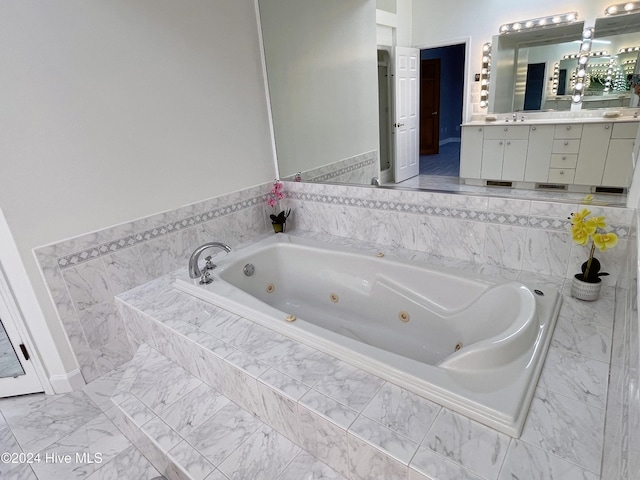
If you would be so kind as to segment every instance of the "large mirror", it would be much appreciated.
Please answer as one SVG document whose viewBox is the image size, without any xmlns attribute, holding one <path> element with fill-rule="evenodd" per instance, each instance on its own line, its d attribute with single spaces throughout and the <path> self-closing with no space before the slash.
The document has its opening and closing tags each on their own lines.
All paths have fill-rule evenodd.
<svg viewBox="0 0 640 480">
<path fill-rule="evenodd" d="M 577 66 L 577 59 L 565 59 L 559 67 L 560 92 L 552 93 L 554 64 L 579 52 L 585 22 L 576 22 L 571 24 L 524 32 L 520 32 L 494 36 L 492 42 L 492 59 L 491 84 L 488 113 L 507 113 L 516 111 L 557 110 L 566 110 L 570 109 L 571 87 L 571 75 Z"/>
<path fill-rule="evenodd" d="M 377 89 L 380 78 L 390 76 L 389 52 L 379 52 L 380 29 L 377 12 L 382 0 L 258 0 L 280 178 L 291 179 L 300 174 L 303 181 L 370 185 L 373 176 L 383 179 L 388 160 L 380 157 L 378 151 L 387 149 L 380 131 L 393 101 L 390 92 Z M 586 21 L 544 30 L 542 34 L 517 34 L 500 41 L 504 45 L 494 45 L 491 80 L 492 96 L 501 91 L 509 93 L 498 96 L 510 104 L 503 107 L 494 99 L 489 112 L 512 111 L 514 99 L 522 95 L 522 81 L 516 81 L 513 56 L 506 62 L 507 68 L 501 69 L 502 49 L 522 50 L 522 59 L 551 65 L 560 64 L 564 56 L 579 52 L 581 35 L 585 25 L 594 23 Z M 463 74 L 465 104 L 459 111 L 465 122 L 471 113 L 473 74 L 480 71 L 480 43 L 468 43 Z M 399 186 L 452 191 L 467 191 L 463 184 L 453 179 L 451 184 L 417 182 Z M 640 32 L 640 25 L 633 25 L 628 23 L 624 25 L 605 25 L 598 37 Z M 513 189 L 503 189 L 494 194 L 505 196 L 545 197 L 545 191 L 535 195 Z M 577 62 L 569 60 L 562 65 L 567 77 Z M 625 40 L 615 46 L 640 45 L 640 41 Z M 484 25 L 474 36 L 481 39 L 489 29 Z M 430 28 L 414 19 L 411 28 Z M 542 105 L 541 109 L 560 110 L 565 107 Z M 598 42 L 594 42 L 593 50 L 604 49 Z M 497 20 L 491 31 L 496 32 L 500 26 Z M 389 0 L 389 4 L 400 5 L 400 1 Z M 551 73 L 547 71 L 545 81 L 549 81 Z M 451 33 L 448 39 L 462 34 Z M 506 82 L 501 76 L 508 71 Z M 600 18 L 595 31 L 601 28 Z M 512 21 L 519 17 L 514 12 Z M 476 110 L 472 113 L 489 113 Z"/>
</svg>

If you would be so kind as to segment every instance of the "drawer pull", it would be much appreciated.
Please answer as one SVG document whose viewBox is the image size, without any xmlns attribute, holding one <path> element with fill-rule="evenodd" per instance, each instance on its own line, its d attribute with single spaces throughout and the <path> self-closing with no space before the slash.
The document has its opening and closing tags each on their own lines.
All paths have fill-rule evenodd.
<svg viewBox="0 0 640 480">
<path fill-rule="evenodd" d="M 503 141 L 501 141 L 500 140 L 499 145 L 503 145 Z"/>
<path fill-rule="evenodd" d="M 605 129 L 609 129 L 610 127 L 611 126 L 607 125 L 606 124 Z"/>
<path fill-rule="evenodd" d="M 566 160 L 566 156 L 562 156 L 562 160 Z"/>
<path fill-rule="evenodd" d="M 535 131 L 536 129 L 535 125 L 534 127 L 533 125 L 532 130 Z"/>
<path fill-rule="evenodd" d="M 566 146 L 568 146 L 569 142 L 567 141 L 565 141 L 564 144 Z"/>
<path fill-rule="evenodd" d="M 507 145 L 510 145 L 512 143 L 509 141 L 507 141 Z"/>
<path fill-rule="evenodd" d="M 560 175 L 564 175 L 565 172 L 564 171 L 560 171 L 559 173 Z"/>
<path fill-rule="evenodd" d="M 571 126 L 567 126 L 566 128 L 567 130 L 571 130 Z"/>
<path fill-rule="evenodd" d="M 505 132 L 508 131 L 508 127 L 505 127 L 504 130 Z"/>
</svg>

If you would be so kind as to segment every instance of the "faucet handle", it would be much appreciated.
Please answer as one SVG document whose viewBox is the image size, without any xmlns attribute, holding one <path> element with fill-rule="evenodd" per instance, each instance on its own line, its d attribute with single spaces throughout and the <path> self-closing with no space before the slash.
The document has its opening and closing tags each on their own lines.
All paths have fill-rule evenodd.
<svg viewBox="0 0 640 480">
<path fill-rule="evenodd" d="M 216 268 L 216 265 L 212 263 L 212 256 L 210 255 L 206 257 L 205 256 L 206 263 L 204 267 L 204 270 L 212 270 Z"/>
<path fill-rule="evenodd" d="M 204 269 L 200 279 L 199 284 L 203 285 L 205 284 L 209 284 L 213 282 L 213 280 L 211 277 L 210 270 L 206 269 Z"/>
</svg>

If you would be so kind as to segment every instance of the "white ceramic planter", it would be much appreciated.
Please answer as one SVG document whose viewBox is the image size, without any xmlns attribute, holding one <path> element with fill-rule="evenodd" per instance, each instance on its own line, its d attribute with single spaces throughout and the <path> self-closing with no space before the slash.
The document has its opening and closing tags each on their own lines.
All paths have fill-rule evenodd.
<svg viewBox="0 0 640 480">
<path fill-rule="evenodd" d="M 601 280 L 599 278 L 597 283 L 591 283 L 582 281 L 577 276 L 582 274 L 576 274 L 572 280 L 571 291 L 571 296 L 578 299 L 586 301 L 593 301 L 598 300 L 602 284 Z"/>
</svg>

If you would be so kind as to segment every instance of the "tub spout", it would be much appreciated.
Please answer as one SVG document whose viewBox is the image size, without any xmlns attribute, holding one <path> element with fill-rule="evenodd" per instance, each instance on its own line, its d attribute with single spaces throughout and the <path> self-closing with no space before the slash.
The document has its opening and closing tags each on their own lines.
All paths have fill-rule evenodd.
<svg viewBox="0 0 640 480">
<path fill-rule="evenodd" d="M 188 269 L 190 278 L 196 278 L 201 277 L 203 273 L 198 265 L 198 261 L 200 256 L 203 251 L 212 248 L 219 248 L 226 251 L 228 254 L 231 250 L 231 247 L 226 244 L 218 242 L 209 242 L 202 245 L 195 249 L 191 256 L 189 260 L 189 265 Z M 216 265 L 210 264 L 209 260 L 205 267 L 205 271 L 214 269 Z"/>
</svg>

